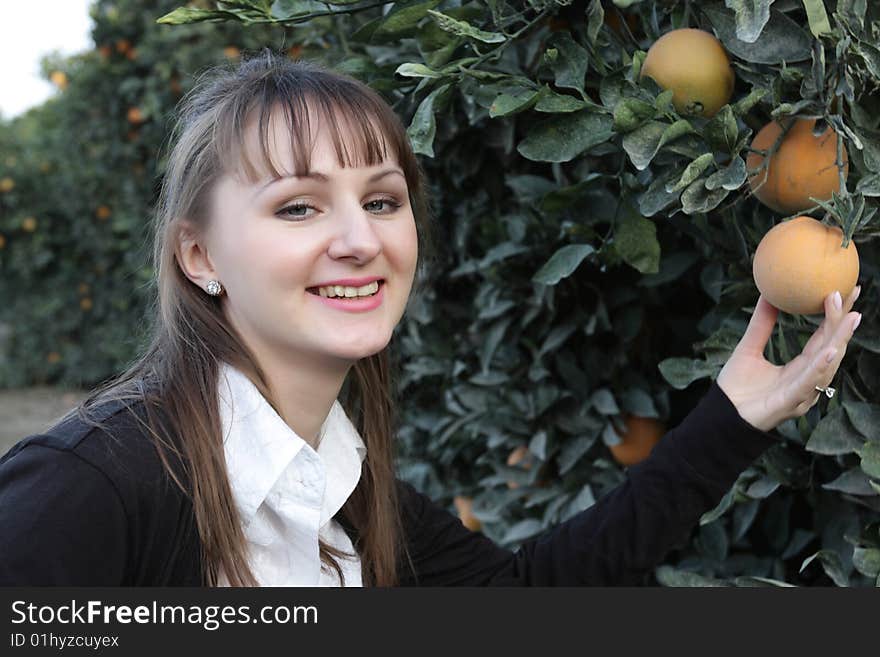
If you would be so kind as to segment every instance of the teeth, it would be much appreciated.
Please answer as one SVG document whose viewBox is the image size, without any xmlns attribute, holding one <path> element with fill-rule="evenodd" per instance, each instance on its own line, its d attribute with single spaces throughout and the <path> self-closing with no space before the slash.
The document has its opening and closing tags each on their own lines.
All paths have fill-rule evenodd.
<svg viewBox="0 0 880 657">
<path fill-rule="evenodd" d="M 326 286 L 318 288 L 319 294 L 323 297 L 342 297 L 351 298 L 361 296 L 367 296 L 377 293 L 379 286 L 378 281 L 373 282 L 361 287 L 339 286 Z"/>
</svg>

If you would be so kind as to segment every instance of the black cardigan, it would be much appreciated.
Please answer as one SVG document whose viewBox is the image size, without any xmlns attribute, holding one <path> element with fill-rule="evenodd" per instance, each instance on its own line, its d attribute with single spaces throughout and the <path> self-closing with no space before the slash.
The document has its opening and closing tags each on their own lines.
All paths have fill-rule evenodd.
<svg viewBox="0 0 880 657">
<path fill-rule="evenodd" d="M 627 469 L 625 481 L 590 507 L 538 537 L 523 543 L 516 552 L 501 548 L 483 534 L 468 531 L 458 518 L 401 480 L 397 480 L 406 542 L 413 564 L 402 560 L 399 572 L 401 585 L 523 585 L 527 586 L 636 585 L 676 545 L 686 538 L 702 514 L 716 505 L 746 467 L 778 439 L 744 421 L 715 381 L 690 415 L 661 439 L 648 459 Z M 74 418 L 21 441 L 0 459 L 0 585 L 201 586 L 200 543 L 191 504 L 167 475 L 149 438 L 119 402 L 107 405 L 102 415 L 113 437 Z M 340 514 L 336 516 L 357 546 L 357 535 Z"/>
</svg>

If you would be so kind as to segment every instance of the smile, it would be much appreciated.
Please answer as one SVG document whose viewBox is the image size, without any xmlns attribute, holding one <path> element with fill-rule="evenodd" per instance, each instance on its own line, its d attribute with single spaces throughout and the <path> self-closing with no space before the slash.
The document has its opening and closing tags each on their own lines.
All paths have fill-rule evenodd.
<svg viewBox="0 0 880 657">
<path fill-rule="evenodd" d="M 363 312 L 372 310 L 379 307 L 383 303 L 385 285 L 385 281 L 374 281 L 362 287 L 338 286 L 325 286 L 307 289 L 311 297 L 329 307 L 350 312 Z"/>
</svg>

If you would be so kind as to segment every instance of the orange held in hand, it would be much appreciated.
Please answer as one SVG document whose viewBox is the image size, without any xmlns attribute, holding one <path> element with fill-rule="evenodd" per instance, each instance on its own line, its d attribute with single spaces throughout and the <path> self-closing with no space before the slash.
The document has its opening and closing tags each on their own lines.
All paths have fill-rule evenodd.
<svg viewBox="0 0 880 657">
<path fill-rule="evenodd" d="M 684 28 L 671 31 L 660 37 L 649 49 L 642 65 L 640 75 L 651 77 L 663 90 L 673 90 L 673 104 L 681 115 L 711 117 L 730 100 L 733 92 L 735 77 L 728 57 L 721 43 L 714 35 L 700 29 Z"/>
<path fill-rule="evenodd" d="M 646 459 L 654 447 L 665 433 L 665 427 L 658 419 L 654 418 L 637 416 L 627 414 L 624 419 L 626 429 L 619 443 L 615 445 L 609 445 L 609 449 L 617 462 L 624 466 L 634 465 Z"/>
<path fill-rule="evenodd" d="M 836 290 L 845 299 L 857 283 L 859 272 L 859 259 L 855 243 L 850 241 L 846 249 L 842 247 L 843 233 L 840 228 L 826 225 L 807 216 L 800 216 L 794 219 L 780 223 L 767 232 L 757 247 L 753 263 L 753 277 L 760 292 L 771 305 L 790 314 L 814 314 L 823 312 L 825 298 Z"/>
<path fill-rule="evenodd" d="M 825 201 L 830 200 L 832 193 L 840 190 L 840 178 L 837 164 L 837 134 L 829 125 L 819 137 L 813 135 L 814 119 L 796 119 L 791 125 L 766 167 L 761 168 L 766 156 L 756 152 L 749 152 L 746 163 L 749 174 L 749 184 L 756 198 L 775 211 L 788 215 L 804 211 L 817 205 L 811 198 Z M 751 145 L 753 151 L 768 151 L 773 148 L 784 127 L 774 121 L 764 126 L 755 137 Z M 841 158 L 845 180 L 848 173 L 848 159 L 846 148 L 842 147 Z"/>
</svg>

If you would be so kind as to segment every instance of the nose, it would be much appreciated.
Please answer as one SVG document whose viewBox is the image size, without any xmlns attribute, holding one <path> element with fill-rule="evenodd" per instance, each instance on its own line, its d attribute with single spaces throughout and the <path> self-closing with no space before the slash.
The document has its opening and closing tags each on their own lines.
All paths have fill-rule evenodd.
<svg viewBox="0 0 880 657">
<path fill-rule="evenodd" d="M 375 217 L 361 207 L 357 206 L 343 211 L 338 221 L 335 233 L 328 249 L 328 254 L 335 259 L 350 259 L 360 264 L 371 261 L 382 251 L 382 244 L 374 224 Z"/>
</svg>

